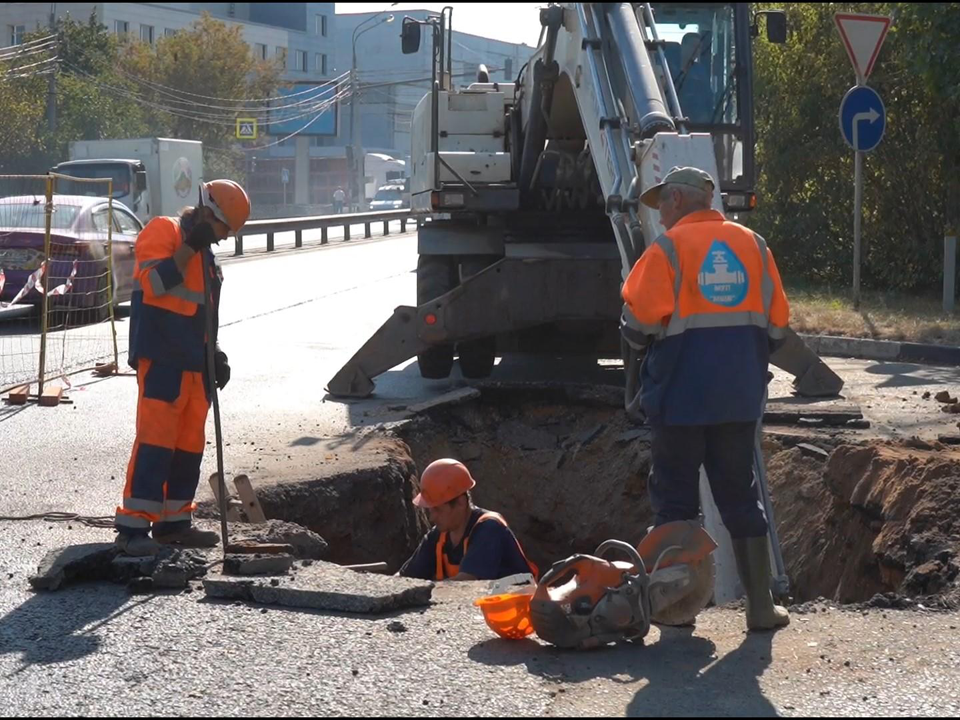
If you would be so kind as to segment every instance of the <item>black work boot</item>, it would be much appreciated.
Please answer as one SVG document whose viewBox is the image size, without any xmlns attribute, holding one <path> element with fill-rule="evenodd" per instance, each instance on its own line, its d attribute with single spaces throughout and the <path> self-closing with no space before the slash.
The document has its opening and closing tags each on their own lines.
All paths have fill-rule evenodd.
<svg viewBox="0 0 960 720">
<path fill-rule="evenodd" d="M 775 605 L 770 588 L 772 580 L 766 535 L 759 537 L 736 539 L 732 541 L 739 576 L 746 593 L 746 613 L 747 627 L 749 631 L 775 629 L 789 625 L 789 614 L 785 608 Z"/>
<path fill-rule="evenodd" d="M 201 530 L 192 526 L 165 532 L 161 530 L 154 529 L 154 540 L 163 545 L 172 545 L 189 548 L 206 548 L 215 547 L 220 541 L 220 537 L 216 532 Z"/>
</svg>

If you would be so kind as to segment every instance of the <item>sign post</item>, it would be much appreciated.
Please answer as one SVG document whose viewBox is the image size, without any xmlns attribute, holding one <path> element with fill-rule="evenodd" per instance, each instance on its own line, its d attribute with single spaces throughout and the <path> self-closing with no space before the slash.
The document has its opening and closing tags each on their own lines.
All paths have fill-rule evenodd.
<svg viewBox="0 0 960 720">
<path fill-rule="evenodd" d="M 846 94 L 841 103 L 839 116 L 841 131 L 845 140 L 855 152 L 854 193 L 854 245 L 853 300 L 855 309 L 859 309 L 860 301 L 862 196 L 862 169 L 863 153 L 871 151 L 879 144 L 884 132 L 886 119 L 884 106 L 878 94 L 865 84 L 872 71 L 891 23 L 891 17 L 870 15 L 836 13 L 834 19 L 855 72 L 857 85 Z"/>
<path fill-rule="evenodd" d="M 287 188 L 289 181 L 289 172 L 288 168 L 281 168 L 281 177 L 283 188 L 283 205 L 286 206 L 287 202 Z"/>
</svg>

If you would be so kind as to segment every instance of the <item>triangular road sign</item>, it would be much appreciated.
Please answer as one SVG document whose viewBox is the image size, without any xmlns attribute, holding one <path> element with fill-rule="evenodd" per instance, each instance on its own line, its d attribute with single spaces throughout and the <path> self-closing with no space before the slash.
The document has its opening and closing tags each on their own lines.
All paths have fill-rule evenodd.
<svg viewBox="0 0 960 720">
<path fill-rule="evenodd" d="M 859 79 L 864 82 L 871 73 L 891 23 L 891 18 L 886 16 L 836 13 L 834 18 L 847 52 Z"/>
</svg>

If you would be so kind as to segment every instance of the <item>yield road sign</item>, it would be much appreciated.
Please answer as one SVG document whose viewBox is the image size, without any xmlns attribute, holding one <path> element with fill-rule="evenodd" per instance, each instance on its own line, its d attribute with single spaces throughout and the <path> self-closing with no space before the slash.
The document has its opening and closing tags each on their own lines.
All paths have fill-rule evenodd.
<svg viewBox="0 0 960 720">
<path fill-rule="evenodd" d="M 856 86 L 848 91 L 841 102 L 839 115 L 840 127 L 844 139 L 855 151 L 868 152 L 877 147 L 883 136 L 885 129 L 885 109 L 881 98 L 873 89 L 866 86 Z"/>
<path fill-rule="evenodd" d="M 237 118 L 236 123 L 236 138 L 243 140 L 255 140 L 258 136 L 258 131 L 257 120 L 254 118 Z"/>
<path fill-rule="evenodd" d="M 891 18 L 886 16 L 836 13 L 835 20 L 846 50 L 857 75 L 859 81 L 862 85 L 871 73 L 891 23 Z"/>
</svg>

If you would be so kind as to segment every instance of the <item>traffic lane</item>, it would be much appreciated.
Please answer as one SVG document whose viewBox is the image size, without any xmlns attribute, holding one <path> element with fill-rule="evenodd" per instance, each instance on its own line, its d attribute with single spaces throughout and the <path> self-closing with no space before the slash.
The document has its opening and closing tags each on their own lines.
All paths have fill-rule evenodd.
<svg viewBox="0 0 960 720">
<path fill-rule="evenodd" d="M 224 269 L 230 281 L 223 290 L 225 324 L 219 338 L 232 363 L 231 384 L 220 394 L 227 473 L 248 472 L 255 480 L 266 468 L 310 449 L 293 444 L 299 439 L 332 437 L 351 432 L 352 422 L 343 405 L 324 403 L 324 386 L 355 343 L 391 311 L 399 298 L 415 294 L 415 279 L 402 258 L 415 257 L 415 247 L 399 252 L 388 245 L 401 239 L 355 246 L 332 252 L 302 252 L 231 264 Z M 87 374 L 75 376 L 68 396 L 74 403 L 56 408 L 0 407 L 0 436 L 5 472 L 17 481 L 9 483 L 0 495 L 0 514 L 15 515 L 62 511 L 101 516 L 112 514 L 120 499 L 135 431 L 137 385 L 131 374 L 99 380 Z M 312 289 L 284 283 L 271 308 L 243 290 L 274 269 L 285 277 L 317 277 L 321 282 Z M 216 466 L 212 412 L 206 427 L 207 443 L 203 467 L 204 479 Z"/>
</svg>

